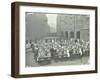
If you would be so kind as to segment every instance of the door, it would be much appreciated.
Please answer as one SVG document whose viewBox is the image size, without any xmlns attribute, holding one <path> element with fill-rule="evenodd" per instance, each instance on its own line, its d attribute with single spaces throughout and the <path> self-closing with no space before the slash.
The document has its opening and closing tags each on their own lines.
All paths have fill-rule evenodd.
<svg viewBox="0 0 100 80">
<path fill-rule="evenodd" d="M 79 30 L 76 34 L 78 40 L 79 38 L 80 40 L 80 32 Z"/>
<path fill-rule="evenodd" d="M 74 32 L 72 30 L 70 33 L 70 38 L 74 38 Z"/>
</svg>

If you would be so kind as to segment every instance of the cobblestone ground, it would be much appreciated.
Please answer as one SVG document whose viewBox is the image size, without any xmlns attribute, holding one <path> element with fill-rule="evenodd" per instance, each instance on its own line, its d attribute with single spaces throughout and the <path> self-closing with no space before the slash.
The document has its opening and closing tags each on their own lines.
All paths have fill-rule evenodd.
<svg viewBox="0 0 100 80">
<path fill-rule="evenodd" d="M 63 65 L 76 65 L 89 64 L 89 57 L 85 57 L 87 56 L 83 57 L 80 59 L 76 59 L 72 60 L 62 61 L 56 62 L 52 61 L 51 64 L 45 65 L 41 65 L 44 66 L 56 66 L 60 65 L 58 66 Z M 33 54 L 35 54 L 31 51 L 30 50 L 27 54 L 26 52 L 26 60 L 25 58 L 26 62 L 26 67 L 36 67 L 41 66 L 39 64 L 35 62 Z"/>
</svg>

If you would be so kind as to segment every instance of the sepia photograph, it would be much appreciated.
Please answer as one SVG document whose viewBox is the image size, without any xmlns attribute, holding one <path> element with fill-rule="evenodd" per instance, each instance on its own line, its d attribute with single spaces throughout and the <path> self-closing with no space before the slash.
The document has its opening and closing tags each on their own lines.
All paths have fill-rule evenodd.
<svg viewBox="0 0 100 80">
<path fill-rule="evenodd" d="M 25 15 L 25 29 L 26 27 L 25 36 L 26 38 L 25 47 L 26 67 L 30 67 L 47 66 L 57 66 L 66 65 L 64 66 L 73 65 L 84 65 L 89 64 L 90 56 L 90 36 L 89 32 L 90 30 L 90 17 L 89 15 L 77 14 L 58 14 L 42 13 L 26 12 Z"/>
</svg>

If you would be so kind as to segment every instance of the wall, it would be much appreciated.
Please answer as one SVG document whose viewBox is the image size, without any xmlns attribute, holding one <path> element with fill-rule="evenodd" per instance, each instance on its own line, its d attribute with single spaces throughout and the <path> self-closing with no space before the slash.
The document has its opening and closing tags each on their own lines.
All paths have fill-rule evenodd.
<svg viewBox="0 0 100 80">
<path fill-rule="evenodd" d="M 100 80 L 100 54 L 98 54 L 98 59 L 99 57 L 98 61 L 99 73 L 97 74 L 90 74 L 70 75 L 58 76 L 46 77 L 30 78 L 17 79 L 10 77 L 11 64 L 9 63 L 11 63 L 10 58 L 11 60 L 11 2 L 16 1 L 14 0 L 1 0 L 0 5 L 0 55 L 1 53 L 0 58 L 0 80 Z M 20 0 L 18 1 L 23 1 L 38 2 L 51 3 L 66 4 L 83 5 L 98 6 L 100 10 L 100 0 Z M 99 22 L 100 20 L 100 12 L 99 10 L 98 17 Z M 100 27 L 98 27 L 98 32 L 100 35 Z M 100 44 L 100 37 L 98 37 L 98 42 L 99 40 L 98 44 Z M 97 52 L 100 53 L 100 50 Z M 97 25 L 100 26 L 100 24 Z M 100 45 L 97 46 L 100 47 Z M 15 0 L 17 1 L 19 0 Z"/>
<path fill-rule="evenodd" d="M 48 33 L 50 33 L 50 29 L 48 28 L 50 28 L 47 22 L 47 18 L 46 14 L 35 13 L 31 13 L 30 15 L 30 13 L 26 13 L 26 40 L 31 40 L 36 41 L 34 40 L 40 39 L 46 36 L 47 36 Z"/>
<path fill-rule="evenodd" d="M 87 29 L 82 29 L 80 32 L 80 39 L 82 40 L 89 41 L 89 35 L 90 37 L 89 33 L 89 30 Z"/>
</svg>

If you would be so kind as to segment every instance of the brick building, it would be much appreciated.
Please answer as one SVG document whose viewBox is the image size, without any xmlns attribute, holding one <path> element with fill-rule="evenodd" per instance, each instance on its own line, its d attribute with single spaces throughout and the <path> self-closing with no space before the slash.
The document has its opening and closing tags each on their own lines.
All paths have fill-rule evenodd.
<svg viewBox="0 0 100 80">
<path fill-rule="evenodd" d="M 69 14 L 63 15 L 65 14 L 61 14 L 57 16 L 57 32 L 58 36 L 64 37 L 69 39 L 72 38 L 77 38 L 82 39 L 88 41 L 89 39 L 89 15 L 81 15 L 77 14 L 71 15 L 73 14 Z"/>
</svg>

